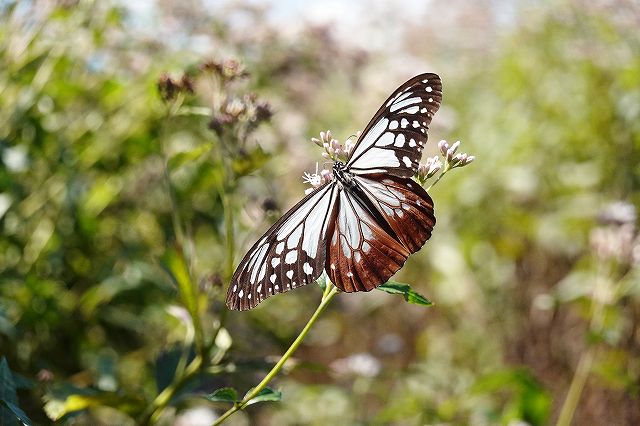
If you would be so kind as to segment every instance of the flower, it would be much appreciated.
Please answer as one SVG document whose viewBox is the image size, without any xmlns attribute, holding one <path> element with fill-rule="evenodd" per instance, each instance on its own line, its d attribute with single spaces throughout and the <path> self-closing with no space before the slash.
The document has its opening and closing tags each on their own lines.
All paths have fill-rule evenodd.
<svg viewBox="0 0 640 426">
<path fill-rule="evenodd" d="M 433 157 L 429 157 L 424 164 L 419 164 L 417 173 L 419 180 L 423 181 L 433 176 L 442 168 L 442 164 L 438 156 Z"/>
<path fill-rule="evenodd" d="M 316 162 L 316 173 L 311 173 L 305 172 L 303 176 L 303 182 L 311 185 L 313 187 L 305 190 L 305 194 L 309 194 L 315 189 L 319 187 L 332 180 L 333 176 L 329 170 L 324 169 L 318 172 L 319 166 Z"/>
<path fill-rule="evenodd" d="M 344 144 L 340 143 L 337 139 L 333 138 L 330 129 L 325 132 L 320 132 L 320 138 L 311 138 L 311 142 L 325 149 L 322 156 L 333 161 L 337 161 L 346 162 L 351 152 L 355 146 L 357 139 L 361 132 L 357 132 L 355 141 L 351 137 L 346 140 Z"/>
</svg>

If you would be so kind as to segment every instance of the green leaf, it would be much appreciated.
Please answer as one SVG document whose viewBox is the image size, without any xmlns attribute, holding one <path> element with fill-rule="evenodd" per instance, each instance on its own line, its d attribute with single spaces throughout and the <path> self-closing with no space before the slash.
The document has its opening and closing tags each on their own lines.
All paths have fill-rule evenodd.
<svg viewBox="0 0 640 426">
<path fill-rule="evenodd" d="M 328 277 L 325 271 L 324 270 L 322 274 L 316 281 L 316 282 L 323 291 L 326 289 Z"/>
<path fill-rule="evenodd" d="M 10 402 L 3 399 L 0 401 L 8 407 L 8 408 L 23 425 L 27 426 L 31 426 L 31 421 L 24 411 L 16 405 Z M 4 425 L 6 423 L 1 423 Z"/>
<path fill-rule="evenodd" d="M 189 162 L 193 162 L 199 159 L 201 156 L 210 151 L 211 147 L 209 144 L 201 144 L 193 149 L 186 151 L 178 153 L 169 159 L 168 163 L 168 167 L 170 170 L 174 170 Z"/>
<path fill-rule="evenodd" d="M 259 169 L 272 157 L 258 146 L 256 149 L 247 154 L 234 158 L 232 164 L 232 168 L 236 176 L 240 177 L 248 175 Z"/>
<path fill-rule="evenodd" d="M 190 116 L 188 115 L 196 116 L 201 116 L 210 117 L 213 113 L 212 109 L 207 107 L 186 106 L 182 106 L 175 115 L 180 116 Z"/>
<path fill-rule="evenodd" d="M 174 379 L 176 369 L 183 351 L 180 346 L 176 345 L 170 349 L 160 353 L 156 359 L 155 366 L 155 374 L 156 388 L 158 393 L 162 392 Z"/>
<path fill-rule="evenodd" d="M 208 400 L 215 402 L 226 402 L 235 404 L 240 401 L 238 401 L 237 391 L 235 389 L 228 387 L 217 389 L 214 392 L 204 397 Z"/>
<path fill-rule="evenodd" d="M 197 287 L 191 278 L 187 262 L 181 249 L 168 249 L 162 257 L 162 266 L 168 273 L 178 288 L 184 306 L 188 311 L 194 324 L 197 333 L 200 333 L 201 327 L 198 306 L 198 292 Z"/>
<path fill-rule="evenodd" d="M 135 415 L 145 409 L 145 401 L 137 394 L 127 394 L 116 392 L 98 392 L 93 389 L 87 389 L 77 388 L 71 385 L 63 384 L 52 389 L 44 396 L 45 404 L 44 409 L 48 417 L 53 420 L 58 420 L 67 415 L 91 408 L 100 407 L 111 407 L 122 413 L 129 415 Z"/>
<path fill-rule="evenodd" d="M 255 403 L 270 401 L 280 401 L 282 398 L 282 393 L 274 390 L 268 387 L 266 387 L 260 391 L 258 395 L 253 398 L 246 403 L 246 406 L 251 405 Z"/>
<path fill-rule="evenodd" d="M 391 294 L 401 294 L 408 303 L 425 306 L 430 306 L 434 304 L 429 300 L 420 294 L 412 290 L 410 285 L 397 282 L 393 281 L 389 281 L 384 284 L 380 285 L 377 289 Z"/>
<path fill-rule="evenodd" d="M 7 359 L 3 356 L 0 360 L 0 400 L 2 400 L 9 409 L 6 408 L 0 404 L 0 425 L 11 425 L 16 424 L 15 415 L 10 408 L 9 404 L 16 405 L 17 407 L 17 402 L 16 388 L 12 373 L 8 365 Z"/>
<path fill-rule="evenodd" d="M 26 377 L 17 373 L 13 372 L 12 371 L 13 377 L 13 378 L 16 389 L 30 389 L 34 386 L 34 382 Z"/>
</svg>

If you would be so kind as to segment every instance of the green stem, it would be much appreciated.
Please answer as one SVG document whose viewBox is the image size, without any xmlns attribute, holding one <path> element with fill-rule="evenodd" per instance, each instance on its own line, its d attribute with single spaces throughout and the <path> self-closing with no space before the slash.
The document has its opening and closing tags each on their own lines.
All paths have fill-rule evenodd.
<svg viewBox="0 0 640 426">
<path fill-rule="evenodd" d="M 178 377 L 157 396 L 149 408 L 141 424 L 153 424 L 157 423 L 164 409 L 170 402 L 176 393 L 186 386 L 191 379 L 198 373 L 203 365 L 203 361 L 200 356 L 196 356 L 187 367 L 182 375 Z"/>
<path fill-rule="evenodd" d="M 236 412 L 245 408 L 250 400 L 256 397 L 269 383 L 279 372 L 286 362 L 297 349 L 330 301 L 338 292 L 336 287 L 328 283 L 325 289 L 320 303 L 316 310 L 300 333 L 288 349 L 261 382 L 248 393 L 241 401 L 237 403 L 216 420 L 213 426 L 220 425 L 229 417 Z"/>
<path fill-rule="evenodd" d="M 593 349 L 591 346 L 581 355 L 575 372 L 560 413 L 556 426 L 570 426 L 575 412 L 577 408 L 581 395 L 591 369 L 594 357 Z"/>
<path fill-rule="evenodd" d="M 425 190 L 428 192 L 438 183 L 445 174 L 447 172 L 450 170 L 451 170 L 451 168 L 448 162 L 446 162 L 444 168 L 435 181 L 430 184 Z"/>
<path fill-rule="evenodd" d="M 581 355 L 564 402 L 561 409 L 556 426 L 570 426 L 579 403 L 580 398 L 591 370 L 595 355 L 595 346 L 589 346 Z M 602 271 L 602 265 L 599 263 L 592 295 L 592 305 L 590 326 L 589 328 L 592 333 L 599 334 L 603 329 L 604 310 L 607 297 L 604 292 L 610 291 L 607 285 L 608 282 L 606 273 Z"/>
</svg>

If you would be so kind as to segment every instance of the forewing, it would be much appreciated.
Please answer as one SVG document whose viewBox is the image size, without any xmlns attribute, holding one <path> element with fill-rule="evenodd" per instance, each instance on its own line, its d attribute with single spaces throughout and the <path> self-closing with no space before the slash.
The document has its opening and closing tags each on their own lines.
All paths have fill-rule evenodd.
<svg viewBox="0 0 640 426">
<path fill-rule="evenodd" d="M 335 183 L 331 182 L 309 194 L 282 217 L 258 240 L 241 261 L 232 278 L 225 303 L 230 309 L 241 310 L 251 309 L 261 301 L 274 294 L 283 292 L 312 282 L 320 276 L 324 268 L 326 252 L 326 237 L 330 214 L 333 210 L 337 192 Z"/>
<path fill-rule="evenodd" d="M 388 175 L 380 174 L 376 175 L 357 176 L 353 177 L 370 202 L 384 218 L 391 228 L 400 242 L 412 253 L 418 251 L 430 237 L 436 221 L 433 208 L 433 200 L 421 186 L 411 179 Z"/>
<path fill-rule="evenodd" d="M 384 103 L 367 126 L 359 138 L 347 163 L 350 171 L 357 174 L 379 173 L 384 172 L 402 177 L 411 177 L 416 173 L 422 150 L 427 140 L 427 130 L 434 114 L 439 108 L 442 98 L 442 84 L 438 75 L 431 73 L 425 73 L 412 78 L 397 89 Z"/>
<path fill-rule="evenodd" d="M 338 204 L 329 229 L 330 241 L 327 248 L 326 270 L 332 282 L 339 289 L 346 292 L 368 291 L 385 282 L 402 267 L 410 253 L 404 245 L 399 242 L 380 226 L 375 218 L 358 198 L 345 189 L 340 191 Z"/>
</svg>

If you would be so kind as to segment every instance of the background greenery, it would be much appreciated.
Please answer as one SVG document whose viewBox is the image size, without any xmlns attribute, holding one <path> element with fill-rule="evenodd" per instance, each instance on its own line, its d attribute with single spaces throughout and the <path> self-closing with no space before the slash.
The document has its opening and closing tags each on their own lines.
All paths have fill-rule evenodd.
<svg viewBox="0 0 640 426">
<path fill-rule="evenodd" d="M 430 308 L 398 304 L 398 298 L 381 292 L 337 296 L 273 387 L 282 390 L 283 401 L 256 405 L 230 419 L 230 424 L 550 424 L 573 413 L 574 424 L 640 424 L 640 249 L 634 208 L 640 201 L 640 10 L 634 1 L 478 2 L 433 1 L 419 19 L 410 19 L 397 4 L 377 3 L 362 17 L 380 38 L 398 41 L 377 49 L 355 43 L 335 26 L 314 24 L 293 15 L 290 25 L 264 18 L 272 9 L 252 3 L 146 2 L 143 10 L 123 7 L 121 1 L 4 1 L 0 1 L 0 336 L 2 400 L 0 420 L 11 425 L 17 406 L 35 423 L 90 424 L 210 424 L 227 406 L 202 397 L 218 388 L 230 385 L 243 392 L 254 386 L 295 337 L 317 305 L 321 292 L 316 285 L 267 300 L 250 313 L 227 312 L 223 302 L 229 277 L 245 250 L 305 189 L 298 177 L 322 157 L 308 138 L 329 127 L 340 140 L 362 128 L 386 95 L 409 76 L 426 71 L 438 72 L 444 80 L 444 105 L 433 121 L 431 141 L 462 139 L 464 150 L 478 157 L 471 167 L 450 173 L 432 192 L 438 221 L 432 240 L 397 275 L 436 303 Z M 569 388 L 578 407 L 565 402 Z"/>
</svg>

